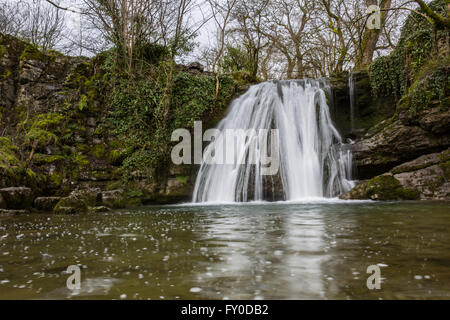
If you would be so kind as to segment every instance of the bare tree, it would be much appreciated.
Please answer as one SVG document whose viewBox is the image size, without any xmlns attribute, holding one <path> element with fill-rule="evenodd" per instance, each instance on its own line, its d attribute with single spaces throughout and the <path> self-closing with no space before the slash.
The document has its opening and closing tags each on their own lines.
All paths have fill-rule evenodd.
<svg viewBox="0 0 450 320">
<path fill-rule="evenodd" d="M 223 56 L 226 42 L 226 38 L 227 28 L 230 21 L 232 17 L 233 10 L 237 4 L 238 0 L 207 0 L 210 6 L 212 16 L 215 22 L 217 30 L 217 40 L 218 42 L 216 55 L 212 65 L 212 71 L 215 75 L 216 79 L 216 84 L 215 97 L 217 97 L 219 90 L 219 71 L 216 69 Z"/>
<path fill-rule="evenodd" d="M 250 0 L 246 1 L 239 1 L 233 13 L 233 18 L 237 25 L 229 31 L 238 37 L 235 41 L 244 46 L 246 52 L 247 68 L 252 79 L 256 79 L 260 63 L 260 58 L 263 48 L 269 45 L 269 42 L 266 36 L 262 32 L 264 20 L 267 16 L 268 13 L 266 9 L 270 1 L 268 0 Z"/>
</svg>

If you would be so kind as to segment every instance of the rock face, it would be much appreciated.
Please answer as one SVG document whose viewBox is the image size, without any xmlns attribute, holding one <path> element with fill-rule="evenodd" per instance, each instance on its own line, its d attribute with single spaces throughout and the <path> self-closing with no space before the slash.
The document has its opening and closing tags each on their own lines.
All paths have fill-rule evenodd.
<svg viewBox="0 0 450 320">
<path fill-rule="evenodd" d="M 121 208 L 125 208 L 127 203 L 126 202 L 126 196 L 124 191 L 120 189 L 121 190 L 116 190 L 106 191 L 102 192 L 102 201 L 104 205 L 110 208 L 116 209 Z"/>
<path fill-rule="evenodd" d="M 73 214 L 84 213 L 88 211 L 88 207 L 85 202 L 84 202 L 80 199 L 74 196 L 71 196 L 63 198 L 55 205 L 54 212 L 58 214 Z"/>
<path fill-rule="evenodd" d="M 12 210 L 0 209 L 0 215 L 6 216 L 19 215 L 25 214 L 29 214 L 31 212 L 28 210 Z"/>
<path fill-rule="evenodd" d="M 102 204 L 102 193 L 100 188 L 90 188 L 86 189 L 80 189 L 72 191 L 69 197 L 76 199 L 83 202 L 88 206 L 93 207 L 98 206 Z"/>
<path fill-rule="evenodd" d="M 360 200 L 364 199 L 377 200 L 416 200 L 420 197 L 417 191 L 410 189 L 406 189 L 402 187 L 399 181 L 389 174 L 376 177 L 353 188 L 350 192 L 340 196 L 341 199 L 348 200 Z"/>
<path fill-rule="evenodd" d="M 0 195 L 0 209 L 6 209 L 6 202 L 1 194 Z"/>
<path fill-rule="evenodd" d="M 104 80 L 104 56 L 100 55 L 92 59 L 80 57 L 68 57 L 51 50 L 44 52 L 34 46 L 19 39 L 0 33 L 0 189 L 15 186 L 25 186 L 31 188 L 36 196 L 42 197 L 34 204 L 35 209 L 47 211 L 63 198 L 82 198 L 88 207 L 95 207 L 101 204 L 101 191 L 129 187 L 122 183 L 123 163 L 127 155 L 127 147 L 111 123 L 111 111 L 106 100 L 108 87 Z M 186 166 L 169 175 L 166 170 L 154 179 L 147 180 L 138 178 L 136 190 L 132 192 L 109 192 L 104 193 L 106 206 L 112 208 L 120 208 L 146 203 L 174 203 L 190 199 L 192 192 L 194 166 Z M 203 79 L 210 76 L 199 63 L 193 63 L 187 66 L 177 65 L 178 70 Z M 37 128 L 40 136 L 50 138 L 33 146 L 34 141 L 24 142 L 24 136 L 32 129 Z M 212 123 L 205 124 L 204 129 L 214 126 L 222 116 L 224 109 L 219 112 L 212 112 L 204 116 Z M 75 189 L 91 189 L 100 188 L 95 193 L 94 199 L 88 195 L 70 194 Z M 7 206 L 6 199 L 0 199 L 0 208 Z M 49 196 L 63 197 L 59 200 L 41 198 Z M 145 190 L 140 189 L 141 185 L 153 185 Z M 34 147 L 32 160 L 28 159 Z M 167 167 L 172 166 L 168 160 Z"/>
<path fill-rule="evenodd" d="M 31 209 L 33 201 L 33 196 L 31 188 L 21 187 L 11 187 L 9 188 L 0 189 L 0 194 L 3 198 L 6 205 L 5 207 L 9 209 Z"/>
<path fill-rule="evenodd" d="M 54 208 L 55 213 L 62 214 L 70 214 L 83 213 L 88 212 L 89 208 L 97 207 L 102 205 L 102 194 L 100 188 L 88 188 L 86 189 L 78 189 L 71 192 L 69 196 L 61 199 L 58 202 Z"/>
<path fill-rule="evenodd" d="M 34 208 L 38 210 L 47 211 L 52 211 L 61 198 L 62 197 L 39 197 L 34 200 Z"/>
<path fill-rule="evenodd" d="M 330 80 L 331 90 L 328 97 L 331 116 L 336 127 L 344 138 L 350 138 L 353 140 L 360 138 L 365 134 L 367 130 L 382 120 L 393 116 L 396 109 L 391 106 L 395 105 L 395 97 L 389 96 L 378 98 L 372 95 L 372 89 L 370 83 L 370 78 L 367 72 L 358 71 L 351 74 L 345 72 L 331 76 Z M 354 106 L 353 115 L 351 114 L 350 101 L 350 75 L 353 79 L 354 87 Z"/>
<path fill-rule="evenodd" d="M 450 110 L 445 111 L 433 109 L 423 111 L 423 112 L 415 117 L 415 122 L 409 118 L 400 116 L 397 120 L 383 122 L 371 132 L 352 146 L 352 150 L 358 173 L 358 178 L 365 179 L 381 174 L 404 162 L 412 160 L 422 155 L 437 152 L 444 150 L 450 146 Z"/>
<path fill-rule="evenodd" d="M 357 199 L 388 200 L 446 200 L 450 199 L 450 148 L 445 151 L 440 153 L 435 153 L 422 156 L 414 160 L 395 167 L 386 174 L 376 177 L 357 186 L 348 193 L 341 196 L 344 200 Z"/>
</svg>

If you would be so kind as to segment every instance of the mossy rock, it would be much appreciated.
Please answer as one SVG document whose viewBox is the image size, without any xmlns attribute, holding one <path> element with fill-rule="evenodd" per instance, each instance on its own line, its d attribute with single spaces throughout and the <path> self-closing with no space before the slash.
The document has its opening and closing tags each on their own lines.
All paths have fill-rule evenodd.
<svg viewBox="0 0 450 320">
<path fill-rule="evenodd" d="M 349 192 L 341 196 L 341 199 L 347 200 L 366 199 L 385 201 L 392 200 L 417 200 L 421 197 L 417 190 L 403 188 L 397 179 L 390 175 L 383 175 L 374 178 L 357 186 Z"/>
<path fill-rule="evenodd" d="M 95 207 L 90 207 L 89 209 L 89 213 L 102 213 L 111 211 L 111 209 L 105 206 L 99 206 Z"/>
<path fill-rule="evenodd" d="M 88 211 L 88 207 L 84 201 L 79 201 L 81 200 L 74 196 L 71 196 L 63 198 L 55 205 L 54 212 L 58 214 L 72 214 L 85 213 Z"/>
<path fill-rule="evenodd" d="M 450 180 L 450 159 L 449 161 L 443 162 L 439 165 L 443 171 L 446 179 L 449 180 Z"/>
<path fill-rule="evenodd" d="M 8 188 L 0 189 L 0 193 L 6 204 L 6 208 L 11 209 L 30 209 L 32 205 L 33 201 L 33 193 L 31 189 L 26 187 L 12 187 Z"/>
</svg>

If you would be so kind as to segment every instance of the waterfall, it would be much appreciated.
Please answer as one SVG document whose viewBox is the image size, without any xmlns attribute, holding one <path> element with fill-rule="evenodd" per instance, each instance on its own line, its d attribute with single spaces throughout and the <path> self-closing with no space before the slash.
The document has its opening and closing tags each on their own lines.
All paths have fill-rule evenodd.
<svg viewBox="0 0 450 320">
<path fill-rule="evenodd" d="M 350 118 L 351 128 L 351 132 L 354 132 L 355 108 L 356 107 L 355 102 L 355 82 L 354 73 L 350 73 L 349 79 L 348 82 L 349 91 L 350 105 Z"/>
<path fill-rule="evenodd" d="M 330 90 L 326 80 L 291 80 L 289 81 L 271 81 L 252 86 L 247 92 L 232 103 L 228 115 L 217 125 L 220 133 L 206 148 L 204 154 L 214 153 L 221 158 L 227 150 L 236 150 L 237 157 L 242 159 L 261 158 L 261 151 L 264 146 L 256 142 L 256 148 L 249 148 L 252 138 L 229 141 L 224 133 L 228 129 L 278 130 L 278 142 L 276 152 L 279 156 L 279 170 L 275 176 L 261 176 L 261 164 L 214 164 L 202 163 L 196 180 L 193 197 L 193 202 L 243 202 L 275 199 L 274 192 L 279 194 L 278 200 L 298 200 L 314 198 L 334 197 L 351 189 L 353 185 L 351 180 L 351 154 L 332 122 L 325 92 Z M 264 140 L 263 144 L 271 142 L 271 138 Z"/>
</svg>

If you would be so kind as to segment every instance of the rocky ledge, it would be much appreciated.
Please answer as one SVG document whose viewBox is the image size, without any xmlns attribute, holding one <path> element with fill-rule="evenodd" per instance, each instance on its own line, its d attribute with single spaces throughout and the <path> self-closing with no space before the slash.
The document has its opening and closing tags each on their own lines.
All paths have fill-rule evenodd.
<svg viewBox="0 0 450 320">
<path fill-rule="evenodd" d="M 355 143 L 352 147 L 355 163 L 358 173 L 359 179 L 367 179 L 383 173 L 390 170 L 394 167 L 408 161 L 410 161 L 422 155 L 437 152 L 444 150 L 450 146 L 450 109 L 443 111 L 438 107 L 429 110 L 425 110 L 419 115 L 411 117 L 404 113 L 392 119 L 386 120 L 370 130 L 368 134 L 362 139 Z"/>
<path fill-rule="evenodd" d="M 25 214 L 36 211 L 47 212 L 51 212 L 59 214 L 66 214 L 89 213 L 105 212 L 112 209 L 132 207 L 141 203 L 135 199 L 129 198 L 124 191 L 120 189 L 102 192 L 99 188 L 78 189 L 71 192 L 69 196 L 65 197 L 35 197 L 31 189 L 26 187 L 12 187 L 0 189 L 0 214 L 5 215 L 10 215 Z"/>
<path fill-rule="evenodd" d="M 346 200 L 357 199 L 386 200 L 446 200 L 450 199 L 450 148 L 440 153 L 435 153 L 424 155 L 412 161 L 407 162 L 395 167 L 388 172 L 364 182 L 357 186 L 349 192 L 339 197 Z"/>
</svg>

